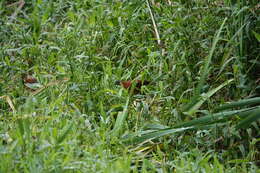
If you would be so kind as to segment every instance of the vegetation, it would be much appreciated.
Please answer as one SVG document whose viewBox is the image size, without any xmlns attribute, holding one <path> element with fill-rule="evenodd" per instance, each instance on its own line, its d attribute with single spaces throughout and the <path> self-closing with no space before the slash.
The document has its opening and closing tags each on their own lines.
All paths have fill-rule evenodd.
<svg viewBox="0 0 260 173">
<path fill-rule="evenodd" d="M 0 111 L 0 172 L 148 172 L 259 172 L 260 156 L 260 121 L 260 73 L 259 50 L 260 33 L 259 24 L 259 2 L 255 0 L 216 0 L 212 1 L 198 0 L 189 1 L 179 0 L 77 0 L 73 1 L 29 0 L 16 2 L 5 0 L 0 0 Z M 134 86 L 128 90 L 114 84 L 118 80 L 134 80 L 149 81 L 149 85 L 144 85 L 138 94 L 133 94 Z"/>
</svg>

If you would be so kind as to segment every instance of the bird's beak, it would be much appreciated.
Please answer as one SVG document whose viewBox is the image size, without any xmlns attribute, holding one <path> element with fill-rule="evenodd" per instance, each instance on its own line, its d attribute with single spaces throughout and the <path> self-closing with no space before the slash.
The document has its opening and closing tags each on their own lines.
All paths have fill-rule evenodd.
<svg viewBox="0 0 260 173">
<path fill-rule="evenodd" d="M 118 81 L 115 81 L 115 85 L 121 85 L 121 81 L 120 80 L 116 80 Z"/>
</svg>

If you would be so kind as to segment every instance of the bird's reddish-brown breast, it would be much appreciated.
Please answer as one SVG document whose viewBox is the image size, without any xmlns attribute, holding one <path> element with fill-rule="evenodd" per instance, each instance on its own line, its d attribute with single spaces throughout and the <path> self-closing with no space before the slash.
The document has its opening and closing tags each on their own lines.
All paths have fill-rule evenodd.
<svg viewBox="0 0 260 173">
<path fill-rule="evenodd" d="M 126 81 L 116 81 L 117 86 L 118 85 L 122 85 L 121 86 L 126 89 L 131 89 L 129 88 L 134 87 L 133 92 L 135 94 L 141 93 L 141 88 L 143 85 L 147 85 L 151 83 L 150 82 L 145 80 L 145 81 L 140 80 L 130 81 L 132 80 L 128 80 Z"/>
<path fill-rule="evenodd" d="M 32 76 L 28 75 L 24 76 L 23 75 L 23 79 L 24 83 L 37 83 L 37 79 Z"/>
<path fill-rule="evenodd" d="M 126 89 L 130 88 L 132 84 L 132 82 L 130 81 L 121 81 L 122 86 Z"/>
</svg>

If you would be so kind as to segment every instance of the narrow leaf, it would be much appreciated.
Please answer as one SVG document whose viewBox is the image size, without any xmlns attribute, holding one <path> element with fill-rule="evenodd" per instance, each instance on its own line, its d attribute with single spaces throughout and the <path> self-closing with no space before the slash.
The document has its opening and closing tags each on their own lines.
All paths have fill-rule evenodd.
<svg viewBox="0 0 260 173">
<path fill-rule="evenodd" d="M 216 111 L 224 110 L 232 108 L 241 107 L 243 106 L 256 105 L 254 104 L 259 105 L 260 103 L 260 97 L 256 97 L 254 98 L 246 99 L 235 102 L 233 102 L 225 104 L 222 105 L 217 108 L 216 107 Z"/>
<path fill-rule="evenodd" d="M 233 116 L 239 116 L 239 117 L 248 111 L 252 111 L 252 108 L 246 108 L 246 109 L 231 111 L 217 113 L 201 117 L 190 121 L 181 123 L 174 126 L 174 128 L 186 127 L 193 126 L 199 126 L 203 124 L 209 124 L 213 123 L 217 121 L 224 120 L 232 117 Z"/>
<path fill-rule="evenodd" d="M 257 32 L 252 31 L 255 37 L 258 41 L 259 43 L 260 41 L 260 34 L 256 33 Z"/>
<path fill-rule="evenodd" d="M 128 112 L 127 113 L 129 102 L 129 98 L 128 98 L 124 107 L 124 108 L 123 112 L 120 112 L 117 117 L 115 125 L 112 131 L 112 135 L 117 136 L 119 132 L 122 128 L 125 120 L 127 116 Z"/>
<path fill-rule="evenodd" d="M 246 128 L 253 122 L 260 118 L 260 108 L 257 109 L 253 112 L 246 118 L 240 121 L 240 123 L 236 126 L 238 129 L 242 128 Z"/>
<path fill-rule="evenodd" d="M 182 132 L 189 129 L 191 129 L 194 127 L 187 127 L 183 128 L 172 128 L 168 129 L 158 130 L 143 134 L 145 132 L 140 132 L 133 136 L 134 137 L 128 138 L 124 141 L 126 142 L 135 143 L 140 143 L 157 138 L 167 135 L 173 134 L 176 133 Z"/>
<path fill-rule="evenodd" d="M 71 130 L 73 125 L 73 123 L 70 123 L 70 124 L 64 127 L 62 131 L 61 135 L 59 135 L 58 140 L 57 138 L 56 144 L 59 144 L 63 142 Z"/>
<path fill-rule="evenodd" d="M 188 115 L 191 115 L 195 113 L 196 113 L 203 103 L 216 93 L 218 91 L 227 85 L 234 80 L 232 79 L 231 79 L 218 86 L 218 87 L 211 90 L 205 94 L 201 95 L 200 99 L 194 106 L 189 109 L 191 110 L 187 110 L 189 111 L 185 113 Z"/>
<path fill-rule="evenodd" d="M 214 38 L 212 46 L 210 52 L 205 61 L 205 63 L 203 67 L 202 73 L 197 87 L 196 88 L 194 96 L 191 98 L 191 102 L 184 106 L 183 111 L 186 112 L 194 106 L 198 101 L 199 95 L 201 94 L 201 90 L 210 71 L 210 66 L 211 60 L 212 58 L 217 44 L 220 39 L 220 35 L 225 23 L 227 19 L 228 18 L 225 18 L 220 28 L 217 32 L 215 37 Z"/>
</svg>

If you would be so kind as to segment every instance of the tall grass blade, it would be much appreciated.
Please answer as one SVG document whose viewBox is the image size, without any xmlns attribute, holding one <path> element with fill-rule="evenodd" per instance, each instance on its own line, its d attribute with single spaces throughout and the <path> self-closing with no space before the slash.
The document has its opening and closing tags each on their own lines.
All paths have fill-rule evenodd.
<svg viewBox="0 0 260 173">
<path fill-rule="evenodd" d="M 213 56 L 214 50 L 215 52 L 216 46 L 217 44 L 220 39 L 220 35 L 225 23 L 227 19 L 226 17 L 223 22 L 214 39 L 213 42 L 212 48 L 211 48 L 209 56 L 207 58 L 204 66 L 202 75 L 197 88 L 196 95 L 198 96 L 200 93 L 204 83 L 205 83 L 206 78 L 209 73 L 209 66 L 211 62 L 211 60 Z"/>
<path fill-rule="evenodd" d="M 239 124 L 237 124 L 236 128 L 240 129 L 241 128 L 247 128 L 252 122 L 257 121 L 260 117 L 260 108 L 259 108 L 255 110 L 250 114 L 249 115 L 248 117 L 240 121 Z"/>
<path fill-rule="evenodd" d="M 201 90 L 210 71 L 210 67 L 209 66 L 211 62 L 212 57 L 217 44 L 220 39 L 220 35 L 225 23 L 227 19 L 228 18 L 225 18 L 219 30 L 218 30 L 216 35 L 213 41 L 213 44 L 209 54 L 206 59 L 205 62 L 203 69 L 202 74 L 200 78 L 199 83 L 195 91 L 195 95 L 192 97 L 191 101 L 188 105 L 184 106 L 184 107 L 183 111 L 186 111 L 190 109 L 197 101 L 201 92 Z"/>
<path fill-rule="evenodd" d="M 143 132 L 143 131 L 138 133 L 131 137 L 130 138 L 126 138 L 124 141 L 128 143 L 132 143 L 136 144 L 137 143 L 141 143 L 157 138 L 167 135 L 171 135 L 172 134 L 182 132 L 191 129 L 193 129 L 193 127 L 186 127 L 184 128 L 174 128 L 158 130 L 152 131 L 153 132 L 149 131 L 148 133 Z"/>
<path fill-rule="evenodd" d="M 127 109 L 128 111 L 129 99 L 131 98 L 128 98 L 124 107 L 124 108 L 123 112 L 120 112 L 117 117 L 115 125 L 112 131 L 111 130 L 111 134 L 114 136 L 117 136 L 118 135 L 120 130 L 122 129 L 123 125 L 124 122 L 128 114 L 128 113 Z"/>
<path fill-rule="evenodd" d="M 252 32 L 257 40 L 259 43 L 260 41 L 260 34 L 256 32 L 252 31 Z"/>
<path fill-rule="evenodd" d="M 190 110 L 187 110 L 189 111 L 185 113 L 188 115 L 191 115 L 195 113 L 196 113 L 203 103 L 216 93 L 218 91 L 233 81 L 233 79 L 231 79 L 218 86 L 218 87 L 211 90 L 205 94 L 204 93 L 200 96 L 200 100 L 192 107 L 191 106 Z"/>
<path fill-rule="evenodd" d="M 181 123 L 174 126 L 172 127 L 175 128 L 186 127 L 193 126 L 197 126 L 205 124 L 211 124 L 217 122 L 215 121 L 226 120 L 234 116 L 238 116 L 241 117 L 246 115 L 243 113 L 248 112 L 254 110 L 253 108 L 246 108 L 244 109 L 232 111 L 222 112 L 209 115 L 198 118 L 190 121 Z"/>
<path fill-rule="evenodd" d="M 240 110 L 224 112 L 217 113 L 215 114 L 205 116 L 188 122 L 181 123 L 177 125 L 170 128 L 163 129 L 159 129 L 163 126 L 160 126 L 160 128 L 156 130 L 152 130 L 142 131 L 133 135 L 130 136 L 123 140 L 127 143 L 141 143 L 167 135 L 185 131 L 187 130 L 191 130 L 199 128 L 211 128 L 211 124 L 222 121 L 228 121 L 228 119 L 237 116 L 241 118 L 242 118 L 256 112 L 259 113 L 260 107 L 257 108 L 248 108 Z M 260 118 L 258 117 L 253 116 L 255 117 L 251 117 L 249 122 L 255 121 L 256 118 Z M 154 125 L 151 126 L 154 127 Z"/>
<path fill-rule="evenodd" d="M 24 131 L 24 126 L 23 121 L 20 117 L 17 121 L 18 122 L 18 126 L 19 132 L 21 137 L 23 137 L 24 133 L 25 129 Z"/>
<path fill-rule="evenodd" d="M 71 123 L 69 124 L 63 128 L 62 133 L 61 131 L 61 135 L 59 135 L 59 137 L 57 139 L 56 143 L 57 145 L 63 142 L 68 135 L 69 133 L 72 129 L 73 123 Z"/>
<path fill-rule="evenodd" d="M 234 108 L 247 106 L 254 105 L 259 105 L 260 103 L 260 97 L 256 97 L 254 98 L 246 99 L 235 102 L 231 102 L 231 103 L 224 104 L 216 108 L 216 111 L 218 111 Z"/>
</svg>

